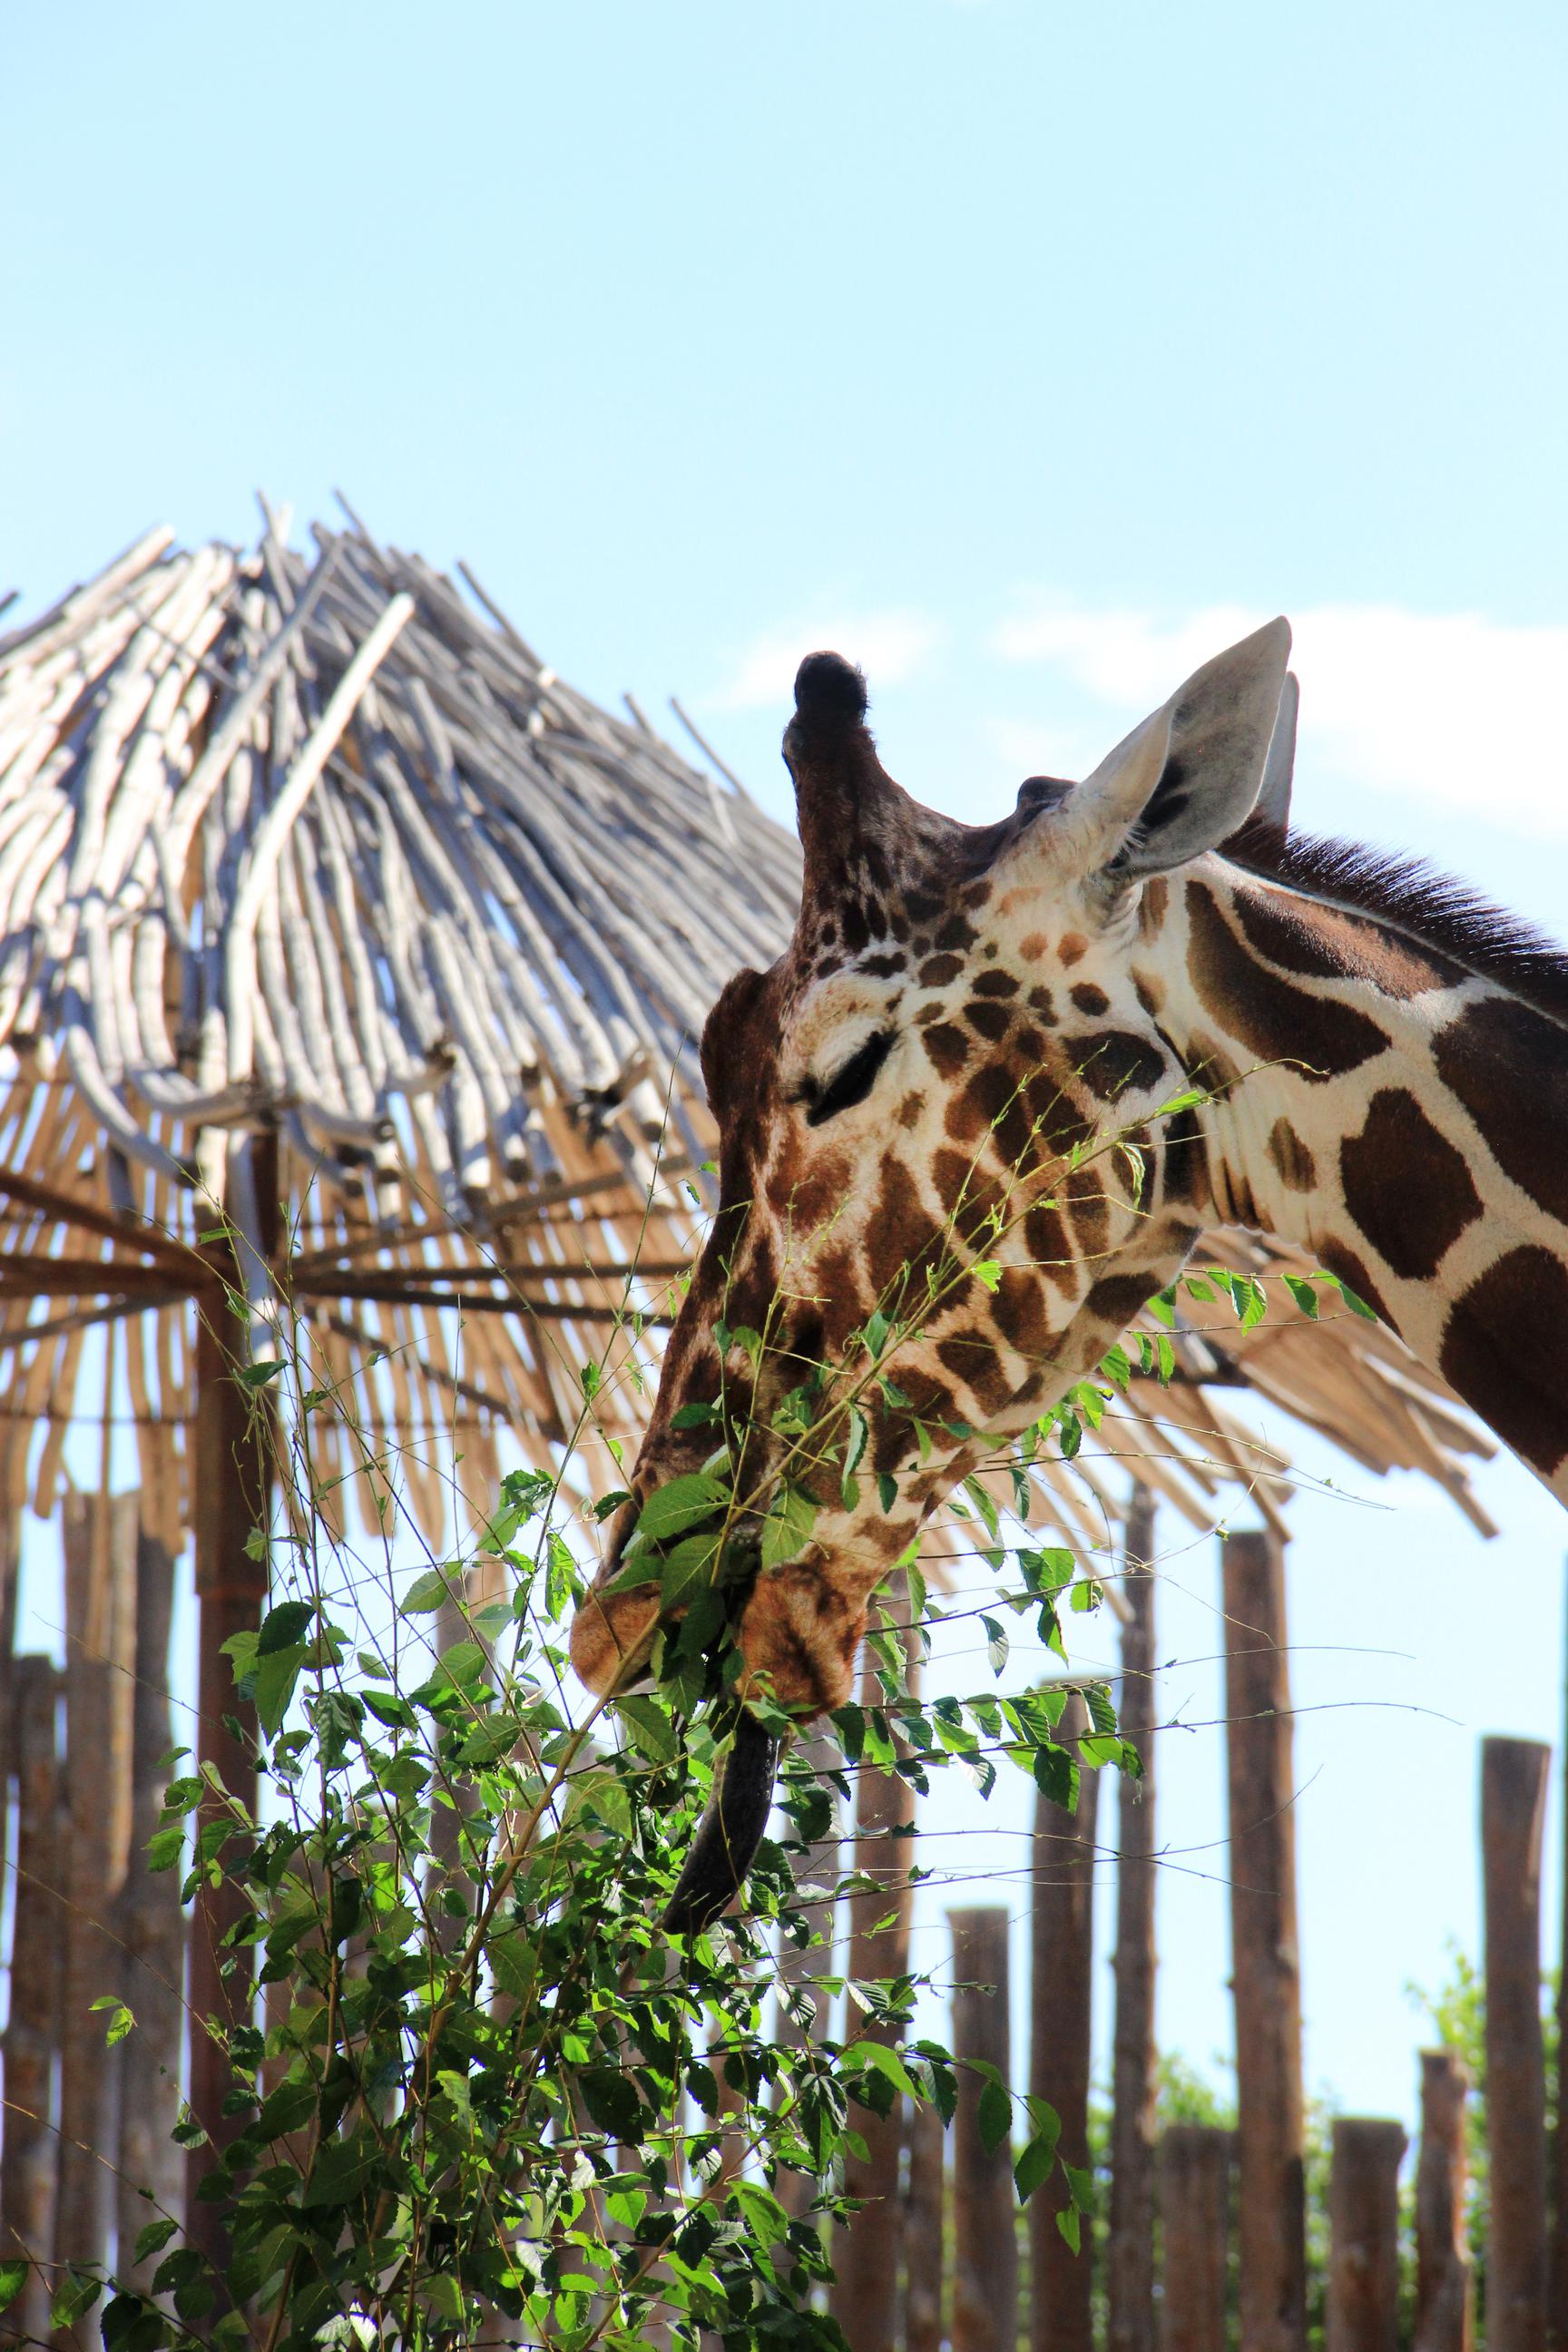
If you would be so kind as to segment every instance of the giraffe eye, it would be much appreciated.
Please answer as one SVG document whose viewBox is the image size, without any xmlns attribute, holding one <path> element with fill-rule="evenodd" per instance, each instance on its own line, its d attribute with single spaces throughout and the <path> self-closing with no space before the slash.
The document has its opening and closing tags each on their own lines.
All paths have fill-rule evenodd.
<svg viewBox="0 0 1568 2352">
<path fill-rule="evenodd" d="M 824 1087 L 808 1078 L 802 1087 L 800 1098 L 806 1104 L 806 1123 L 816 1128 L 843 1110 L 861 1102 L 868 1097 L 894 1042 L 893 1032 L 874 1033 Z"/>
</svg>

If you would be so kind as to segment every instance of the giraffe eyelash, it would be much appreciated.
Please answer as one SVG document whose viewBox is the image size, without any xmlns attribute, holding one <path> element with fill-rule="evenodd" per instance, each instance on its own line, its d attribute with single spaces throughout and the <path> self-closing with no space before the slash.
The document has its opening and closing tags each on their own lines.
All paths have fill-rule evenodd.
<svg viewBox="0 0 1568 2352">
<path fill-rule="evenodd" d="M 825 1086 L 810 1076 L 803 1080 L 793 1097 L 805 1106 L 807 1124 L 816 1128 L 842 1111 L 861 1102 L 868 1096 L 895 1041 L 891 1031 L 878 1031 L 866 1040 Z"/>
</svg>

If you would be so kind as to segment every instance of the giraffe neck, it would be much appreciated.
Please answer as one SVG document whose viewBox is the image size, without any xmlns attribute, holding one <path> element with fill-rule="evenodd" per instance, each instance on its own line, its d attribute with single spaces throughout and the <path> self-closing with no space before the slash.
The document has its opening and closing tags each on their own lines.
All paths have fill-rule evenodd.
<svg viewBox="0 0 1568 2352">
<path fill-rule="evenodd" d="M 1162 1026 L 1195 1079 L 1218 1092 L 1199 1112 L 1207 1182 L 1217 1218 L 1258 1226 L 1300 1244 L 1349 1283 L 1560 1496 L 1568 1502 L 1568 1026 L 1497 978 L 1458 961 L 1405 925 L 1281 886 L 1211 857 L 1173 888 L 1158 959 Z"/>
</svg>

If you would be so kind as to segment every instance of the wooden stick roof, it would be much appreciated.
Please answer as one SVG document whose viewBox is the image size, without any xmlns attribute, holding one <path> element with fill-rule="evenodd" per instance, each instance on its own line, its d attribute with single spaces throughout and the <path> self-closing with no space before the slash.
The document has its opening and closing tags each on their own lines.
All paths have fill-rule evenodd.
<svg viewBox="0 0 1568 2352">
<path fill-rule="evenodd" d="M 737 788 L 682 759 L 639 719 L 613 717 L 560 681 L 460 566 L 466 589 L 362 530 L 317 528 L 307 557 L 271 517 L 256 547 L 178 549 L 159 530 L 0 643 L 0 1453 L 13 1501 L 53 1507 L 66 1424 L 129 1395 L 147 1485 L 183 1525 L 197 1244 L 216 1202 L 274 1265 L 325 1378 L 342 1383 L 349 1412 L 314 1417 L 319 1468 L 353 1473 L 355 1420 L 373 1451 L 399 1447 L 408 1500 L 433 1541 L 451 1528 L 447 1454 L 456 1441 L 476 1500 L 489 1498 L 503 1424 L 532 1459 L 553 1465 L 584 1411 L 580 1368 L 612 1352 L 592 1412 L 599 1436 L 634 1442 L 669 1287 L 698 1238 L 712 1139 L 693 1047 L 709 1003 L 737 964 L 769 962 L 787 938 L 800 886 L 796 845 Z M 1272 1298 L 1258 1329 L 1178 1337 L 1178 1391 L 1140 1381 L 1100 1433 L 1099 1455 L 1049 1473 L 1041 1507 L 1074 1535 L 1101 1535 L 1121 1505 L 1103 1452 L 1123 1453 L 1201 1525 L 1220 1488 L 1256 1481 L 1261 1457 L 1229 1387 L 1296 1412 L 1371 1470 L 1420 1469 L 1480 1523 L 1465 1464 L 1492 1449 L 1441 1387 L 1386 1333 L 1348 1318 L 1312 1329 Z M 1288 1255 L 1237 1234 L 1213 1245 L 1238 1271 L 1276 1271 Z M 266 1192 L 284 1204 L 282 1240 L 268 1246 Z"/>
</svg>

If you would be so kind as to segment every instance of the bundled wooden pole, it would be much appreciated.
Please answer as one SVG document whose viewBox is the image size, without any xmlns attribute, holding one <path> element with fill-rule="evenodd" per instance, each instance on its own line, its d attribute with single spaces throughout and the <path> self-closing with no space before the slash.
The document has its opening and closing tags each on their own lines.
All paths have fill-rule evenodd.
<svg viewBox="0 0 1568 2352">
<path fill-rule="evenodd" d="M 1284 1549 L 1271 1533 L 1233 1534 L 1221 1547 L 1225 1623 L 1233 1973 L 1237 2065 L 1241 2338 L 1249 2352 L 1300 2352 L 1306 2341 L 1304 2120 L 1295 1868 L 1293 1746 L 1286 1643 Z"/>
<path fill-rule="evenodd" d="M 123 1972 L 111 1921 L 126 1873 L 130 1836 L 131 1749 L 137 1496 L 68 1496 L 64 1509 L 67 1644 L 65 1671 L 68 1925 L 62 1957 L 59 2180 L 55 2229 L 56 2262 L 93 2263 L 106 2256 L 111 2210 L 111 2152 L 116 2144 L 119 2070 L 105 2044 L 106 2020 L 92 2003 L 119 1991 Z M 96 2326 L 87 2321 L 56 2338 L 61 2345 L 96 2341 Z"/>
<path fill-rule="evenodd" d="M 1333 2121 L 1330 2203 L 1331 2245 L 1327 2311 L 1327 2352 L 1399 2352 L 1398 2175 L 1407 2141 L 1398 2121 L 1341 2116 Z"/>
<path fill-rule="evenodd" d="M 905 2270 L 903 2352 L 941 2352 L 942 2335 L 945 2135 L 940 2116 L 932 2105 L 924 2103 L 911 2111 L 908 2135 L 909 2157 L 904 2231 Z"/>
<path fill-rule="evenodd" d="M 1456 2053 L 1445 2049 L 1422 2053 L 1421 2132 L 1415 2186 L 1416 2271 L 1415 2352 L 1470 2352 L 1473 2340 L 1473 2300 L 1465 2225 L 1466 2162 L 1465 2114 L 1470 2078 Z"/>
<path fill-rule="evenodd" d="M 1486 2302 L 1488 2352 L 1542 2352 L 1546 2340 L 1546 2277 L 1544 2068 L 1540 2003 L 1540 1882 L 1550 1748 L 1529 1740 L 1492 1738 L 1482 1743 L 1481 1825 L 1485 1922 L 1486 2084 L 1491 2200 Z"/>
<path fill-rule="evenodd" d="M 1017 2263 L 1014 2222 L 1016 2201 L 1008 2138 L 988 2150 L 978 2115 L 984 2079 L 972 2070 L 976 2060 L 992 2065 L 1005 2084 L 1010 2083 L 1009 2031 L 1008 1912 L 999 1906 L 952 1910 L 948 1916 L 953 1944 L 955 1979 L 953 2050 L 959 2071 L 958 2102 L 953 2128 L 953 2265 L 950 2337 L 952 2352 L 1016 2352 L 1018 2326 Z"/>
<path fill-rule="evenodd" d="M 1140 1485 L 1133 1491 L 1126 1528 L 1122 1591 L 1129 1611 L 1122 1630 L 1120 1726 L 1122 1736 L 1137 1749 L 1143 1769 L 1139 1781 L 1121 1777 L 1118 1785 L 1118 1848 L 1110 2209 L 1106 2276 L 1108 2352 L 1154 2352 L 1154 2203 L 1156 2127 L 1156 2057 L 1154 2033 L 1156 1965 L 1154 1837 L 1156 1829 L 1153 1727 L 1154 1603 L 1154 1505 L 1151 1491 Z"/>
<path fill-rule="evenodd" d="M 47 2334 L 49 2297 L 46 2275 L 53 2250 L 58 2152 L 52 2111 L 52 2081 L 60 2022 L 60 1980 L 65 1922 L 59 1869 L 62 1859 L 61 1780 L 57 1752 L 58 1672 L 50 1657 L 29 1654 L 13 1660 L 13 1748 L 17 1796 L 16 1887 L 9 1975 L 9 2015 L 4 2043 L 5 2111 L 0 2169 L 0 2260 L 26 2257 L 38 2266 L 5 2317 L 18 2336 L 42 2340 Z"/>
<path fill-rule="evenodd" d="M 828 1833 L 810 1844 L 796 1864 L 797 1885 L 822 1890 L 817 1897 L 801 1907 L 813 1935 L 823 1939 L 802 1947 L 782 1942 L 777 1958 L 780 1991 L 775 2010 L 774 2039 L 783 2050 L 800 2051 L 811 2035 L 821 2035 L 827 2024 L 820 2010 L 824 1997 L 811 1980 L 834 1974 L 836 1935 L 835 1887 L 839 1871 L 839 1828 L 837 1791 L 827 1789 L 832 1811 Z M 779 2200 L 793 2219 L 807 2211 L 817 2188 L 810 2174 L 781 2169 L 775 2187 Z M 804 1759 L 820 1772 L 842 1762 L 832 1734 L 818 1732 L 804 1743 Z M 797 2013 L 802 1998 L 811 2002 L 814 2013 L 809 2027 Z"/>
<path fill-rule="evenodd" d="M 177 1871 L 152 1872 L 145 1848 L 159 1821 L 165 1774 L 158 1767 L 174 1742 L 168 1682 L 174 1559 L 166 1543 L 142 1525 L 136 1544 L 135 1656 L 132 1748 L 132 1820 L 129 1860 L 118 1912 L 124 2000 L 136 2019 L 136 2029 L 121 2048 L 121 2105 L 117 2196 L 120 2276 L 146 2287 L 156 2261 L 134 2272 L 130 2256 L 141 2229 L 163 2213 L 184 2213 L 184 2160 L 170 2136 L 177 2118 L 184 2019 L 184 1936 Z"/>
<path fill-rule="evenodd" d="M 1159 2142 L 1158 2174 L 1163 2241 L 1160 2352 L 1226 2352 L 1232 2135 L 1223 2128 L 1185 2124 L 1168 2127 Z"/>
<path fill-rule="evenodd" d="M 867 2147 L 866 2157 L 846 2156 L 845 2193 L 864 2202 L 865 2210 L 834 2236 L 835 2281 L 829 2308 L 856 2352 L 894 2352 L 902 2211 L 899 2190 L 904 2121 L 902 2102 L 895 2096 L 886 2116 L 862 2109 L 854 2119 Z M 908 1968 L 912 1895 L 914 1790 L 900 1775 L 862 1765 L 858 1779 L 853 1868 L 857 1878 L 871 1882 L 848 1898 L 849 1977 L 862 1980 L 902 1975 Z M 868 1709 L 882 1702 L 874 1655 L 867 1649 L 860 1700 Z M 906 1667 L 911 1691 L 918 1689 L 917 1654 L 912 1640 L 905 1638 Z M 868 2019 L 860 2030 L 868 2038 L 888 2038 L 887 2030 Z"/>
<path fill-rule="evenodd" d="M 1076 2168 L 1089 2167 L 1088 2105 L 1090 2065 L 1093 1897 L 1099 1774 L 1088 1768 L 1081 1772 L 1076 1811 L 1068 1812 L 1040 1795 L 1037 1801 L 1033 1852 L 1029 2089 L 1054 2107 L 1060 2120 L 1059 2157 Z M 1055 2178 L 1037 2189 L 1028 2205 L 1031 2268 L 1029 2337 L 1032 2352 L 1092 2352 L 1092 2265 L 1088 2231 L 1076 2254 L 1057 2225 L 1066 2197 Z M 1073 1744 L 1089 1728 L 1084 1700 L 1074 1693 L 1059 1721 L 1058 1738 Z"/>
<path fill-rule="evenodd" d="M 198 1757 L 254 1814 L 258 1794 L 253 1711 L 237 1698 L 226 1643 L 233 1633 L 256 1630 L 268 1598 L 268 1564 L 252 1557 L 252 1535 L 268 1525 L 270 1464 L 267 1422 L 238 1377 L 247 1349 L 247 1326 L 230 1304 L 244 1289 L 244 1271 L 226 1240 L 206 1245 L 212 1281 L 196 1300 L 193 1509 L 198 1613 Z M 225 2049 L 205 2027 L 211 2018 L 224 2032 L 250 2019 L 254 1981 L 249 1956 L 225 1950 L 224 1939 L 245 1908 L 242 1890 L 227 1876 L 218 1888 L 203 1885 L 192 1924 L 188 1983 L 191 2013 L 190 2105 L 214 2147 L 222 2147 L 239 2132 L 241 2119 L 221 2112 L 230 2078 Z M 227 2247 L 217 2206 L 195 2195 L 211 2160 L 207 2147 L 192 2149 L 187 2172 L 189 2226 L 193 2240 L 221 2271 Z M 278 1181 L 276 1138 L 258 1137 L 251 1145 L 251 1181 L 266 1255 L 277 1248 Z"/>
</svg>

